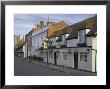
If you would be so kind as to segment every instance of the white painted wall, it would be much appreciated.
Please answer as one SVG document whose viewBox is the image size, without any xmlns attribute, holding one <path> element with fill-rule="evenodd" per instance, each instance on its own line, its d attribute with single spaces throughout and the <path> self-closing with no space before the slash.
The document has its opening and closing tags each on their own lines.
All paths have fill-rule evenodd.
<svg viewBox="0 0 110 89">
<path fill-rule="evenodd" d="M 92 46 L 92 49 L 95 49 L 93 50 L 92 51 L 92 72 L 96 72 L 97 70 L 97 52 L 96 54 L 97 46 L 97 37 L 87 37 L 87 46 Z M 95 69 L 96 66 L 96 71 Z"/>
<path fill-rule="evenodd" d="M 92 46 L 92 37 L 88 37 L 86 38 L 87 46 Z"/>
<path fill-rule="evenodd" d="M 97 49 L 97 37 L 93 37 L 92 39 L 93 39 L 92 45 L 92 49 L 95 49 L 93 50 L 92 51 L 92 70 L 93 72 L 97 72 L 97 51 L 96 53 Z M 95 69 L 96 66 L 96 71 Z"/>
<path fill-rule="evenodd" d="M 68 53 L 68 49 L 64 49 L 61 51 L 62 61 L 64 66 L 65 64 L 65 66 L 74 68 L 74 55 L 72 51 L 70 52 L 72 53 Z M 67 52 L 67 60 L 64 60 L 63 57 L 63 52 Z"/>
<path fill-rule="evenodd" d="M 92 40 L 92 49 L 96 49 L 97 51 L 97 37 L 93 37 Z"/>
<path fill-rule="evenodd" d="M 95 50 L 92 50 L 92 72 L 96 72 L 97 70 L 97 54 Z M 96 71 L 95 69 L 96 67 Z"/>
<path fill-rule="evenodd" d="M 94 72 L 95 70 L 95 56 L 93 55 L 95 55 L 94 51 L 92 51 L 90 47 L 85 47 L 87 48 L 84 47 L 80 47 L 82 48 L 75 48 L 77 49 L 74 48 L 69 48 L 57 49 L 52 49 L 52 51 L 53 51 L 51 55 L 49 53 L 48 56 L 48 62 L 54 64 L 55 63 L 54 60 L 54 52 L 59 51 L 60 53 L 57 60 L 57 65 L 62 65 L 63 66 L 64 65 L 68 67 L 74 68 L 74 52 L 76 52 L 77 50 L 78 54 L 78 69 L 89 71 L 90 71 Z M 87 49 L 89 49 L 89 53 L 87 55 L 87 62 L 83 61 L 80 60 L 80 52 L 88 52 Z M 67 60 L 64 60 L 63 57 L 63 52 L 67 52 Z M 44 62 L 47 62 L 47 54 L 44 53 L 43 55 L 44 59 Z M 70 49 L 71 51 L 69 54 L 68 51 Z"/>
<path fill-rule="evenodd" d="M 47 54 L 44 49 L 43 54 L 44 63 L 45 62 L 47 62 Z"/>
<path fill-rule="evenodd" d="M 47 35 L 47 27 L 45 27 L 40 29 L 38 30 L 40 31 L 33 32 L 32 35 L 32 45 L 31 54 L 34 55 L 38 56 L 37 52 L 34 51 L 42 47 L 43 47 L 43 40 L 45 40 Z M 39 54 L 39 56 L 40 56 L 40 55 Z"/>
<path fill-rule="evenodd" d="M 56 42 L 56 48 L 60 48 L 61 46 L 61 42 Z"/>
<path fill-rule="evenodd" d="M 78 39 L 70 39 L 72 40 L 67 40 L 67 47 L 77 47 Z"/>
<path fill-rule="evenodd" d="M 48 52 L 48 62 L 54 64 L 55 64 L 54 61 L 54 52 Z"/>
<path fill-rule="evenodd" d="M 43 54 L 44 62 L 46 62 L 47 64 L 47 51 L 48 51 L 48 63 L 55 64 L 54 63 L 54 52 L 50 52 L 52 51 L 50 50 L 43 50 Z"/>
<path fill-rule="evenodd" d="M 74 56 L 73 52 L 68 54 L 67 53 L 67 60 L 64 60 L 63 57 L 63 52 L 67 52 L 68 53 L 68 50 L 66 49 L 53 49 L 53 52 L 50 54 L 49 52 L 48 57 L 48 62 L 54 64 L 55 63 L 54 60 L 54 52 L 59 51 L 60 53 L 58 56 L 57 61 L 57 65 L 65 65 L 65 66 L 74 68 Z M 47 54 L 45 52 L 43 58 L 44 56 L 44 62 L 47 62 Z"/>
<path fill-rule="evenodd" d="M 90 71 L 92 71 L 92 51 L 90 50 L 89 54 L 87 56 L 87 62 L 83 61 L 80 60 L 80 52 L 87 52 L 87 49 L 91 49 L 89 48 L 78 48 L 78 69 Z"/>
</svg>

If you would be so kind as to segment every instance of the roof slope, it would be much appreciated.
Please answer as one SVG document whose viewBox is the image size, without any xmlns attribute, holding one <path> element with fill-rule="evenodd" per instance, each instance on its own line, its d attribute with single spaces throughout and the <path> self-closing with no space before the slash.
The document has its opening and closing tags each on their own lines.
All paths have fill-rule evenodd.
<svg viewBox="0 0 110 89">
<path fill-rule="evenodd" d="M 52 37 L 53 33 L 62 29 L 68 26 L 68 24 L 63 21 L 59 21 L 61 22 L 51 25 L 48 26 L 48 38 Z"/>
<path fill-rule="evenodd" d="M 77 38 L 78 36 L 78 30 L 82 29 L 86 29 L 87 28 L 91 29 L 88 33 L 87 35 L 91 35 L 95 32 L 97 32 L 97 16 L 93 16 L 95 17 L 92 17 L 80 22 L 72 25 L 71 26 L 73 29 L 71 33 L 67 38 L 67 40 Z"/>
</svg>

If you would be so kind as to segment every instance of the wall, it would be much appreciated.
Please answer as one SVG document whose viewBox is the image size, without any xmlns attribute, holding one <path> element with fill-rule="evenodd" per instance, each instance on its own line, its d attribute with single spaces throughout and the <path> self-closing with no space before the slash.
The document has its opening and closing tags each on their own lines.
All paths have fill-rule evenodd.
<svg viewBox="0 0 110 89">
<path fill-rule="evenodd" d="M 86 37 L 87 45 L 88 46 L 92 46 L 92 37 Z"/>
<path fill-rule="evenodd" d="M 65 65 L 65 66 L 74 68 L 74 55 L 72 51 L 72 53 L 68 53 L 68 50 L 69 49 L 51 49 L 53 50 L 48 50 L 48 57 L 48 62 L 54 64 L 55 64 L 54 57 L 54 52 L 57 52 L 58 53 L 57 64 L 58 65 Z M 67 55 L 67 60 L 63 60 L 63 53 L 61 52 L 67 52 L 68 54 Z M 44 52 L 43 56 L 44 58 L 44 62 L 47 62 L 47 53 Z M 49 52 L 49 51 L 53 51 L 51 52 Z M 58 52 L 59 50 L 59 54 Z"/>
<path fill-rule="evenodd" d="M 68 67 L 74 68 L 74 52 L 76 52 L 77 50 L 78 54 L 78 69 L 89 71 L 90 71 L 94 72 L 95 70 L 95 51 L 92 51 L 90 47 L 83 47 L 79 48 L 75 48 L 77 49 L 73 48 L 68 48 L 58 49 L 54 49 L 48 50 L 48 62 L 54 64 L 55 64 L 54 59 L 54 52 L 58 52 L 58 50 L 60 54 L 58 56 L 57 61 L 57 65 L 62 65 L 63 66 L 64 65 Z M 87 49 L 89 49 L 89 53 L 87 55 L 87 62 L 83 61 L 80 61 L 80 52 L 88 52 Z M 44 51 L 43 54 L 44 62 L 47 62 L 47 55 Z M 67 52 L 67 60 L 64 60 L 63 57 L 63 53 L 61 52 Z M 49 51 L 53 51 L 52 52 L 50 55 Z M 70 52 L 67 51 L 71 50 L 70 51 Z"/>
<path fill-rule="evenodd" d="M 97 72 L 97 54 L 95 50 L 92 50 L 92 72 Z"/>
<path fill-rule="evenodd" d="M 93 41 L 92 44 L 92 49 L 96 49 L 97 51 L 97 37 L 93 37 L 92 40 Z"/>
<path fill-rule="evenodd" d="M 95 49 L 93 50 L 92 51 L 92 70 L 93 72 L 97 72 L 97 37 L 93 37 L 92 39 L 93 39 L 92 45 L 92 49 Z"/>
<path fill-rule="evenodd" d="M 78 39 L 70 39 L 72 40 L 67 40 L 67 47 L 77 47 Z"/>
<path fill-rule="evenodd" d="M 61 46 L 61 42 L 56 42 L 56 48 L 60 48 Z"/>
<path fill-rule="evenodd" d="M 87 46 L 92 46 L 92 50 L 93 48 L 92 53 L 92 72 L 97 72 L 97 51 L 96 53 L 97 49 L 97 37 L 87 37 Z"/>
<path fill-rule="evenodd" d="M 61 49 L 61 53 L 60 57 L 61 55 L 62 64 L 68 67 L 70 67 L 74 68 L 74 56 L 73 51 L 70 53 L 68 53 L 68 48 L 64 49 Z M 67 60 L 64 60 L 63 57 L 63 52 L 67 52 Z"/>
<path fill-rule="evenodd" d="M 43 47 L 43 40 L 46 39 L 46 36 L 47 36 L 47 28 L 41 29 L 42 31 L 35 32 L 32 34 L 32 48 L 31 48 L 31 54 L 34 55 L 38 56 L 37 54 L 37 52 L 34 51 L 40 48 Z M 39 56 L 40 56 L 40 55 Z"/>
<path fill-rule="evenodd" d="M 46 50 L 43 50 L 43 56 L 44 62 L 47 62 L 47 55 Z"/>
<path fill-rule="evenodd" d="M 91 48 L 82 48 L 78 48 L 78 69 L 87 70 L 88 71 L 92 71 L 92 53 Z M 87 49 L 89 49 L 90 50 L 88 55 L 87 56 L 87 62 L 83 61 L 80 61 L 80 52 L 87 52 Z"/>
</svg>

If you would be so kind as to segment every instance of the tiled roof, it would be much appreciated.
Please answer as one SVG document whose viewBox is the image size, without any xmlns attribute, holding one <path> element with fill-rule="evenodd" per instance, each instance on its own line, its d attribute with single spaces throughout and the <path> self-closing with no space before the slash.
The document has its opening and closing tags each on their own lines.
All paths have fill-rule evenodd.
<svg viewBox="0 0 110 89">
<path fill-rule="evenodd" d="M 65 34 L 70 34 L 72 32 L 72 28 L 69 26 L 67 27 L 66 27 L 58 31 L 56 31 L 50 36 L 51 38 L 54 37 L 58 37 Z"/>
<path fill-rule="evenodd" d="M 66 38 L 67 40 L 72 39 L 77 39 L 78 37 L 78 31 L 75 31 L 73 32 Z"/>
<path fill-rule="evenodd" d="M 50 25 L 48 27 L 48 38 L 53 37 L 52 34 L 53 36 L 54 32 L 59 31 L 64 28 L 68 26 L 68 24 L 67 24 L 63 21 L 60 22 L 52 25 Z"/>
<path fill-rule="evenodd" d="M 91 29 L 88 33 L 88 35 L 91 35 L 98 30 L 96 29 L 97 27 L 97 16 L 95 16 L 90 18 L 89 18 L 85 20 L 75 24 L 71 25 L 73 29 L 71 33 L 68 37 L 67 40 L 77 38 L 78 36 L 78 30 L 87 28 Z"/>
</svg>

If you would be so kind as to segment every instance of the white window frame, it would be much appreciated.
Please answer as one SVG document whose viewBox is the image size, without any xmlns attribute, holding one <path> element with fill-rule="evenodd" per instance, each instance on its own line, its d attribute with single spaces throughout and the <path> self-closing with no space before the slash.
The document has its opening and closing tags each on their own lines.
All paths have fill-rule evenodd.
<svg viewBox="0 0 110 89">
<path fill-rule="evenodd" d="M 85 41 L 85 30 L 82 30 L 78 31 L 78 43 L 84 43 Z"/>
<path fill-rule="evenodd" d="M 67 60 L 67 52 L 62 52 L 63 56 L 62 55 L 63 59 L 63 60 Z"/>
<path fill-rule="evenodd" d="M 89 53 L 85 52 L 80 52 L 80 61 L 84 61 L 87 62 L 87 54 Z"/>
</svg>

